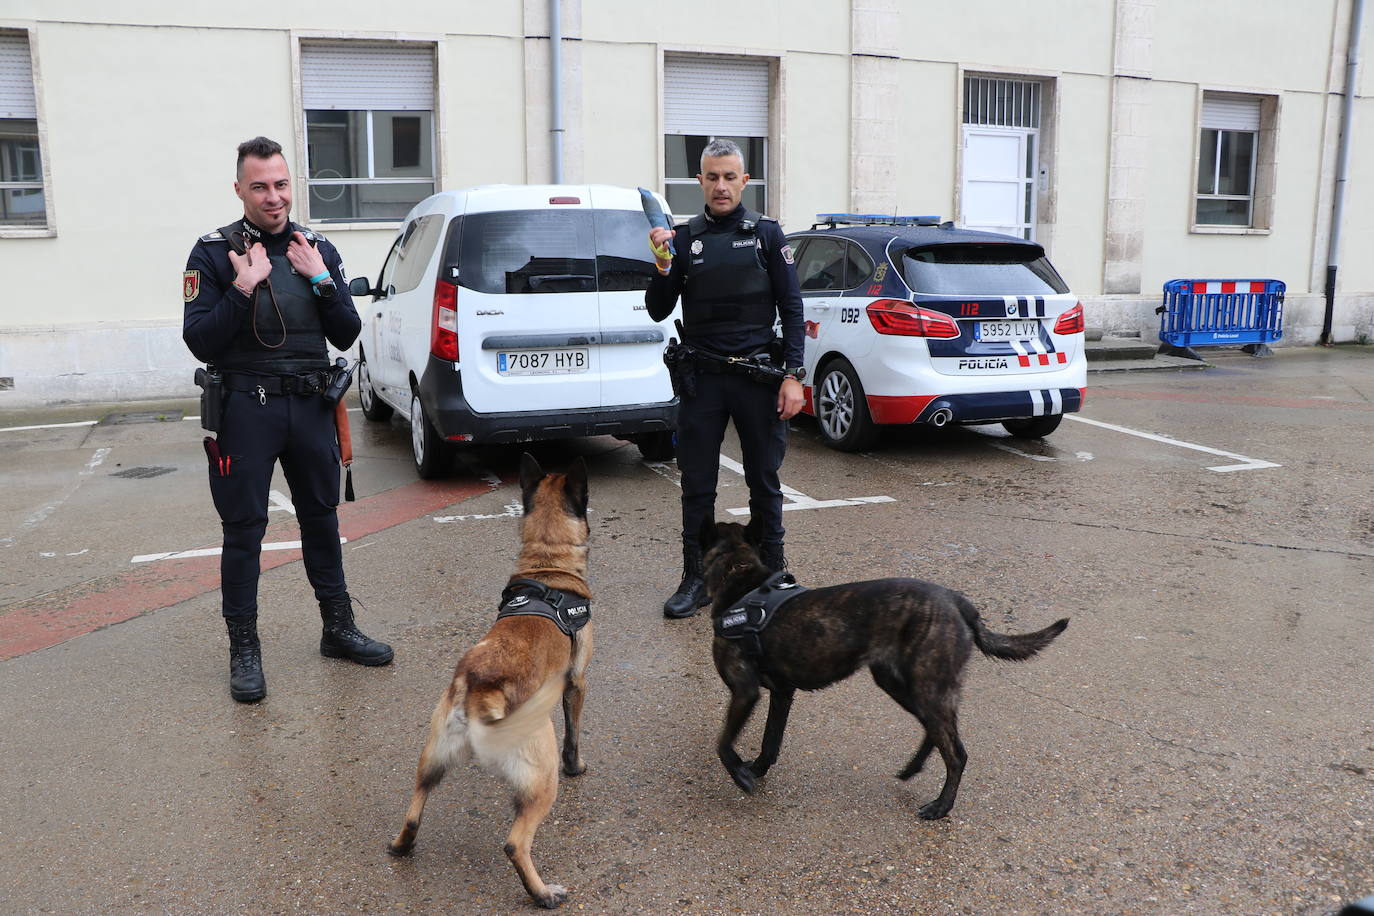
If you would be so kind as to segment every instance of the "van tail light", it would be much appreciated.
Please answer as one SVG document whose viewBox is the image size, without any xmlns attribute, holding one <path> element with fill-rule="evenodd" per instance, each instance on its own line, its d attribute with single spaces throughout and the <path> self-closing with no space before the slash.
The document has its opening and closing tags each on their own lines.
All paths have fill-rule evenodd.
<svg viewBox="0 0 1374 916">
<path fill-rule="evenodd" d="M 1085 331 L 1085 324 L 1082 303 L 1078 302 L 1074 307 L 1060 315 L 1054 326 L 1054 333 L 1062 335 L 1081 333 Z"/>
<path fill-rule="evenodd" d="M 458 344 L 456 310 L 457 288 L 454 284 L 439 279 L 435 285 L 433 300 L 433 311 L 430 350 L 433 355 L 444 360 L 454 362 L 458 361 Z"/>
<path fill-rule="evenodd" d="M 893 299 L 879 299 L 869 304 L 866 309 L 869 320 L 878 333 L 888 335 L 925 337 L 945 339 L 959 338 L 960 333 L 959 327 L 953 318 L 946 314 L 921 308 L 908 301 Z"/>
</svg>

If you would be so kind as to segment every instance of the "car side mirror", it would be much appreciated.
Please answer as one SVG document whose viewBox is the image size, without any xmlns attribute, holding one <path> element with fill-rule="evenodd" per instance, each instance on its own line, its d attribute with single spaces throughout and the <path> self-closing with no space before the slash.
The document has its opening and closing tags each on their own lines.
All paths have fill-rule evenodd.
<svg viewBox="0 0 1374 916">
<path fill-rule="evenodd" d="M 370 282 L 366 277 L 353 277 L 349 283 L 349 293 L 353 296 L 357 296 L 374 295 Z"/>
</svg>

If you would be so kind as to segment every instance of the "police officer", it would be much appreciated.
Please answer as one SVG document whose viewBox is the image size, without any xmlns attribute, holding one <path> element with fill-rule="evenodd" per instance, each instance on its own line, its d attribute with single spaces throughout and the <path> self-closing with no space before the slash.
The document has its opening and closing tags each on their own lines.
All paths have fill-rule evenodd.
<svg viewBox="0 0 1374 916">
<path fill-rule="evenodd" d="M 733 140 L 715 139 L 703 149 L 698 179 L 705 195 L 705 211 L 673 229 L 653 228 L 648 235 L 660 271 L 646 292 L 647 311 L 655 321 L 668 316 L 681 296 L 685 345 L 723 357 L 768 353 L 773 344 L 772 363 L 787 376 L 771 383 L 719 359 L 701 355 L 692 362 L 693 385 L 679 388 L 677 459 L 682 485 L 683 580 L 664 606 L 665 617 L 691 617 L 706 599 L 697 535 L 704 520 L 714 516 L 720 449 L 727 422 L 732 419 L 740 442 L 752 520 L 762 533 L 762 560 L 775 571 L 784 568 L 782 496 L 778 472 L 786 450 L 787 421 L 802 408 L 803 307 L 791 251 L 777 221 L 744 208 L 740 200 L 748 179 L 743 154 Z M 782 318 L 781 355 L 776 354 L 774 322 Z M 672 241 L 675 254 L 667 258 L 667 242 Z"/>
<path fill-rule="evenodd" d="M 257 702 L 267 693 L 256 626 L 260 550 L 268 519 L 268 496 L 275 463 L 280 461 L 295 507 L 305 569 L 320 607 L 323 624 L 320 653 L 366 665 L 385 665 L 393 659 L 392 647 L 366 637 L 356 627 L 343 573 L 337 513 L 341 465 L 334 406 L 320 397 L 330 378 L 327 342 L 342 350 L 354 343 L 362 324 L 349 296 L 339 253 L 326 239 L 290 221 L 291 181 L 280 144 L 260 136 L 238 146 L 236 193 L 243 203 L 243 218 L 200 238 L 190 253 L 184 277 L 184 340 L 193 354 L 219 372 L 224 386 L 217 440 L 206 437 L 210 491 L 224 531 L 221 565 L 222 612 L 230 635 L 230 695 L 239 702 Z"/>
</svg>

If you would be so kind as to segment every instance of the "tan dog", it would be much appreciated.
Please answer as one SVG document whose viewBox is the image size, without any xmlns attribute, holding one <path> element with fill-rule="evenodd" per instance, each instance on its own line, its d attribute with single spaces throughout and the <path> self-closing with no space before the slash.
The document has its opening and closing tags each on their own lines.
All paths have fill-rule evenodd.
<svg viewBox="0 0 1374 916">
<path fill-rule="evenodd" d="M 588 493 L 586 464 L 580 456 L 567 474 L 545 474 L 531 454 L 522 456 L 520 476 L 524 509 L 518 565 L 503 596 L 501 615 L 485 637 L 464 655 L 432 715 L 429 735 L 419 759 L 414 792 L 401 830 L 387 850 L 397 857 L 411 853 L 428 795 L 450 767 L 474 757 L 478 763 L 511 786 L 516 816 L 504 849 L 530 896 L 544 908 L 556 908 L 568 898 L 565 887 L 544 884 L 530 857 L 532 837 L 553 806 L 558 789 L 558 753 L 551 712 L 561 697 L 566 726 L 562 758 L 563 773 L 574 777 L 584 771 L 578 745 L 585 670 L 593 649 L 589 590 L 586 579 L 589 528 L 586 519 Z M 537 609 L 561 608 L 564 623 L 539 615 Z"/>
</svg>

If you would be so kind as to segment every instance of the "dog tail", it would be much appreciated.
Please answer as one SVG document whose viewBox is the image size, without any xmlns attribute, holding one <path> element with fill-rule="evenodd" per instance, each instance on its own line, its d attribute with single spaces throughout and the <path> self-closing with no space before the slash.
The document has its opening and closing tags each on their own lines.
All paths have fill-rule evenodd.
<svg viewBox="0 0 1374 916">
<path fill-rule="evenodd" d="M 562 694 L 565 679 L 561 675 L 548 678 L 531 696 L 512 708 L 508 706 L 508 697 L 499 687 L 469 689 L 467 708 L 471 743 L 479 758 L 486 759 L 510 752 L 525 745 L 536 733 L 547 725 L 551 711 L 557 704 Z"/>
<path fill-rule="evenodd" d="M 960 612 L 971 629 L 975 644 L 984 655 L 1005 660 L 1025 660 L 1035 655 L 1051 643 L 1068 625 L 1068 618 L 1063 618 L 1040 630 L 1031 633 L 1012 635 L 996 633 L 987 628 L 977 610 L 968 599 L 961 595 L 957 599 Z"/>
</svg>

